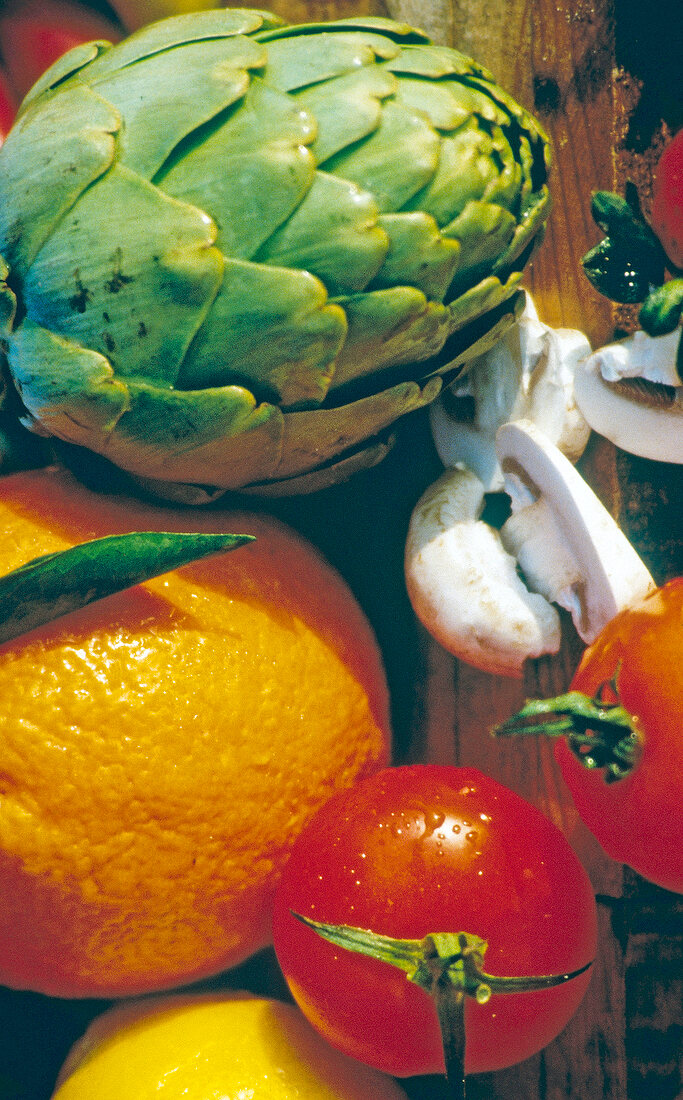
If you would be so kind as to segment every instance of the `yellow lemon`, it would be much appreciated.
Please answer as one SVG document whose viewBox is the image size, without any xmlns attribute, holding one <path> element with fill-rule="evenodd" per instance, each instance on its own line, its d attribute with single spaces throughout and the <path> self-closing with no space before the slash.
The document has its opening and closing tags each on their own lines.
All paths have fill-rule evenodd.
<svg viewBox="0 0 683 1100">
<path fill-rule="evenodd" d="M 98 1018 L 72 1050 L 62 1070 L 53 1100 L 406 1100 L 405 1094 L 395 1081 L 330 1048 L 293 1005 L 240 993 L 164 997 L 117 1007 Z"/>
</svg>

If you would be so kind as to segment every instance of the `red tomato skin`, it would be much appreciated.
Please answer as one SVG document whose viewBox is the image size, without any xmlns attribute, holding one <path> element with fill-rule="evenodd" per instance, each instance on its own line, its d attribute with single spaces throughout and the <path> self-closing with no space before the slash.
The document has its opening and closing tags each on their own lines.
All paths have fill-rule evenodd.
<svg viewBox="0 0 683 1100">
<path fill-rule="evenodd" d="M 668 257 L 677 268 L 683 268 L 683 130 L 680 130 L 666 148 L 659 159 L 655 173 L 651 211 L 651 224 Z"/>
<path fill-rule="evenodd" d="M 11 128 L 16 111 L 16 103 L 15 98 L 10 86 L 7 74 L 4 67 L 0 66 L 0 145 L 2 145 L 4 139 Z"/>
<path fill-rule="evenodd" d="M 618 673 L 618 693 L 620 701 L 637 720 L 643 741 L 639 762 L 628 777 L 608 784 L 600 771 L 589 771 L 574 758 L 564 738 L 555 745 L 556 756 L 577 811 L 608 854 L 617 861 L 627 864 L 645 878 L 670 891 L 683 892 L 683 600 L 683 578 L 676 578 L 615 617 L 586 651 L 572 681 L 572 688 L 592 696 Z"/>
<path fill-rule="evenodd" d="M 328 801 L 296 842 L 275 899 L 273 928 L 275 949 L 292 994 L 310 1021 L 332 1044 L 352 1056 L 398 1077 L 444 1072 L 444 1060 L 435 1009 L 430 996 L 393 966 L 333 946 L 292 916 L 291 911 L 328 923 L 349 924 L 398 938 L 418 938 L 438 931 L 464 931 L 483 937 L 489 944 L 483 967 L 491 974 L 524 975 L 560 973 L 581 967 L 594 958 L 596 947 L 596 906 L 588 877 L 562 834 L 539 810 L 477 770 L 430 765 L 389 768 Z M 485 1006 L 466 998 L 466 1072 L 473 1073 L 499 1069 L 529 1057 L 557 1036 L 576 1010 L 590 981 L 590 971 L 562 986 L 540 992 L 494 995 Z"/>
<path fill-rule="evenodd" d="M 17 98 L 21 100 L 46 69 L 71 48 L 93 40 L 119 41 L 122 35 L 115 24 L 82 4 L 65 0 L 11 0 L 0 12 L 0 47 L 12 87 Z"/>
</svg>

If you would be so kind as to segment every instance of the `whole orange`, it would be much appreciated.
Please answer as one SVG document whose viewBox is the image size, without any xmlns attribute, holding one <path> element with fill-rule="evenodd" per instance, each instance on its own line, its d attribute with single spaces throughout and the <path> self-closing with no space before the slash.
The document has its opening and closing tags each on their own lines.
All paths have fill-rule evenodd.
<svg viewBox="0 0 683 1100">
<path fill-rule="evenodd" d="M 382 662 L 371 628 L 347 585 L 308 542 L 272 518 L 246 513 L 170 508 L 88 490 L 57 467 L 0 478 L 0 574 L 38 555 L 106 534 L 135 530 L 209 530 L 254 533 L 257 541 L 142 584 L 0 646 L 0 983 L 59 996 L 118 996 L 175 986 L 234 965 L 269 942 L 271 897 L 294 839 L 314 812 L 334 792 L 386 763 L 389 751 L 388 700 Z"/>
</svg>

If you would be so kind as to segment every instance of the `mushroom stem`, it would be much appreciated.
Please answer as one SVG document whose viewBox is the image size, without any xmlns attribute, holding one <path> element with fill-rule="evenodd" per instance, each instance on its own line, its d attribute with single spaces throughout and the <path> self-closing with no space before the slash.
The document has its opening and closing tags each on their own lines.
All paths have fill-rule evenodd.
<svg viewBox="0 0 683 1100">
<path fill-rule="evenodd" d="M 570 612 L 578 633 L 589 644 L 618 612 L 656 587 L 654 580 L 635 550 L 593 491 L 569 461 L 530 421 L 520 421 L 502 426 L 497 435 L 497 448 L 512 503 L 512 515 L 503 528 L 504 541 L 516 554 L 529 584 L 535 591 L 552 593 L 553 599 Z M 556 546 L 561 553 L 559 563 L 553 550 Z"/>
<path fill-rule="evenodd" d="M 445 466 L 465 465 L 480 477 L 487 492 L 503 490 L 503 478 L 495 451 L 495 433 L 502 424 L 522 418 L 532 419 L 574 463 L 581 456 L 589 438 L 590 429 L 574 398 L 574 374 L 580 361 L 592 352 L 587 337 L 577 330 L 552 328 L 540 322 L 532 298 L 526 293 L 526 306 L 519 319 L 492 348 L 474 360 L 430 408 L 431 429 L 437 452 Z"/>
</svg>

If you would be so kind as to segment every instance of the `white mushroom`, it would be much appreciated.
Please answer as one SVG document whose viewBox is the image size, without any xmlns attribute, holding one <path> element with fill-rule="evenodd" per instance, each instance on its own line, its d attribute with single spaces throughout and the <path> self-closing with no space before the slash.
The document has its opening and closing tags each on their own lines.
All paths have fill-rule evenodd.
<svg viewBox="0 0 683 1100">
<path fill-rule="evenodd" d="M 578 366 L 575 378 L 576 400 L 591 427 L 623 450 L 652 460 L 683 464 L 683 382 L 675 365 L 680 350 L 681 332 L 679 328 L 665 336 L 652 337 L 639 329 L 630 337 L 598 350 Z"/>
<path fill-rule="evenodd" d="M 501 530 L 502 542 L 516 558 L 529 586 L 570 612 L 578 634 L 586 643 L 591 643 L 618 612 L 654 588 L 655 582 L 637 553 L 596 495 L 574 467 L 532 422 L 522 421 L 502 426 L 497 435 L 497 450 L 505 478 L 506 489 L 512 500 L 512 514 Z"/>
<path fill-rule="evenodd" d="M 522 418 L 533 420 L 572 462 L 578 460 L 588 441 L 590 429 L 574 398 L 574 374 L 579 361 L 590 354 L 591 348 L 585 334 L 575 330 L 550 328 L 539 321 L 533 301 L 527 293 L 525 309 L 519 320 L 492 349 L 475 360 L 430 409 L 432 432 L 438 454 L 445 466 L 463 464 L 476 473 L 487 491 L 502 490 L 503 480 L 495 449 L 495 432 L 504 423 Z"/>
<path fill-rule="evenodd" d="M 567 458 L 533 423 L 524 420 L 502 426 L 497 435 L 497 450 L 513 512 L 500 531 L 481 519 L 487 498 L 482 481 L 464 467 L 450 467 L 421 497 L 413 512 L 406 541 L 405 566 L 407 590 L 416 615 L 438 642 L 455 656 L 486 671 L 520 677 L 527 659 L 558 652 L 561 639 L 560 620 L 554 602 L 571 612 L 578 634 L 589 643 L 618 611 L 654 587 L 655 582 L 611 516 Z"/>
<path fill-rule="evenodd" d="M 517 574 L 515 558 L 505 551 L 498 531 L 480 519 L 485 503 L 484 485 L 476 475 L 463 467 L 450 468 L 422 495 L 413 512 L 406 541 L 405 564 L 407 590 L 416 615 L 439 643 L 460 659 L 492 673 L 521 677 L 525 659 L 558 650 L 561 639 L 559 615 L 544 597 L 529 592 Z"/>
</svg>

